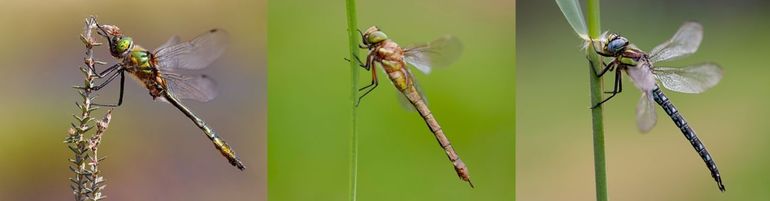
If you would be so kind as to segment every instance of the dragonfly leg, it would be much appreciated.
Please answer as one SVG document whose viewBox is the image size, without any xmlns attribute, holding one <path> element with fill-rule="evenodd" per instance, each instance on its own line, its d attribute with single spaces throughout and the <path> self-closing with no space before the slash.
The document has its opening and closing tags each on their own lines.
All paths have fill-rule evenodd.
<svg viewBox="0 0 770 201">
<path fill-rule="evenodd" d="M 93 105 L 97 106 L 108 107 L 117 107 L 122 105 L 124 95 L 125 75 L 125 71 L 122 70 L 124 69 L 120 69 L 103 83 L 99 86 L 91 89 L 95 91 L 100 89 L 113 80 L 119 74 L 121 78 L 120 80 L 120 84 L 119 97 L 117 104 L 102 104 L 94 103 Z"/>
<path fill-rule="evenodd" d="M 363 68 L 368 70 L 369 68 L 368 66 L 364 64 L 357 55 L 354 55 L 353 57 L 355 60 L 356 64 Z M 352 60 L 345 58 L 345 60 L 349 62 L 353 62 Z M 368 57 L 367 58 L 368 60 Z"/>
<path fill-rule="evenodd" d="M 600 49 L 596 47 L 596 45 L 592 40 L 591 44 L 595 52 L 600 55 L 606 57 L 613 57 L 613 55 L 612 54 L 608 54 L 604 52 Z"/>
<path fill-rule="evenodd" d="M 596 71 L 593 67 L 593 61 L 590 60 L 587 55 L 587 57 L 586 57 L 592 67 L 592 71 L 593 71 L 596 77 L 602 77 L 605 73 L 609 71 L 613 71 L 617 64 L 614 59 L 611 63 L 607 64 L 602 60 L 602 69 L 600 72 L 596 72 Z"/>
<path fill-rule="evenodd" d="M 612 91 L 607 91 L 603 93 L 613 94 L 610 96 L 614 96 L 614 95 L 622 92 L 622 80 L 621 76 L 622 73 L 619 69 L 615 74 L 615 79 L 613 89 Z"/>
<path fill-rule="evenodd" d="M 97 78 L 102 78 L 106 76 L 107 74 L 111 73 L 116 70 L 121 69 L 122 69 L 122 65 L 120 64 L 116 64 L 112 66 L 97 74 L 96 75 Z"/>
<path fill-rule="evenodd" d="M 109 45 L 112 46 L 112 42 L 111 38 L 105 29 L 100 24 L 96 23 L 97 29 L 98 27 L 99 32 L 96 32 L 100 35 L 106 38 L 108 42 Z"/>
<path fill-rule="evenodd" d="M 600 106 L 604 103 L 613 98 L 617 94 L 622 92 L 622 81 L 621 79 L 622 73 L 620 70 L 616 70 L 618 71 L 615 71 L 615 78 L 613 90 L 612 92 L 608 92 L 612 94 L 611 95 L 595 105 L 590 108 L 593 109 L 594 109 Z"/>
<path fill-rule="evenodd" d="M 378 81 L 376 71 L 376 70 L 370 67 L 373 66 L 373 60 L 367 62 L 367 65 L 370 66 L 368 70 L 372 72 L 372 80 L 370 84 L 360 89 L 359 90 L 359 91 L 366 90 L 358 99 L 356 103 L 356 107 L 359 105 L 362 99 L 362 98 L 375 89 L 378 85 Z"/>
<path fill-rule="evenodd" d="M 111 82 L 120 75 L 122 75 L 123 71 L 124 70 L 120 70 L 113 73 L 105 81 L 100 84 L 96 86 L 92 86 L 90 89 L 90 90 L 97 91 L 104 87 Z"/>
<path fill-rule="evenodd" d="M 359 48 L 364 49 L 368 49 L 368 44 L 367 46 L 366 42 L 363 42 L 363 44 L 358 44 Z M 362 41 L 366 41 L 366 38 L 365 40 L 363 32 L 359 29 L 357 29 L 357 31 L 359 34 L 362 40 Z"/>
</svg>

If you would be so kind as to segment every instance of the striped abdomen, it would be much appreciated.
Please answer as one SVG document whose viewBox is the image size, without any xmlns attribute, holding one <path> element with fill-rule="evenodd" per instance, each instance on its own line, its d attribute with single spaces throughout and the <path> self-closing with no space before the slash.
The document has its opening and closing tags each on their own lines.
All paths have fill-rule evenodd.
<svg viewBox="0 0 770 201">
<path fill-rule="evenodd" d="M 652 90 L 653 99 L 658 103 L 671 118 L 676 125 L 681 131 L 685 137 L 691 144 L 695 150 L 700 156 L 710 171 L 712 176 L 717 183 L 720 191 L 725 191 L 725 188 L 722 182 L 721 176 L 718 169 L 716 164 L 711 156 L 703 144 L 699 139 L 695 133 L 682 116 L 676 108 L 665 95 L 660 89 L 657 87 Z"/>
<path fill-rule="evenodd" d="M 169 102 L 175 106 L 195 123 L 204 133 L 212 142 L 215 146 L 220 152 L 228 161 L 232 165 L 236 167 L 241 170 L 244 170 L 245 168 L 243 164 L 229 145 L 210 128 L 206 125 L 204 121 L 183 105 L 181 103 L 177 98 L 167 92 L 163 93 L 164 97 Z"/>
</svg>

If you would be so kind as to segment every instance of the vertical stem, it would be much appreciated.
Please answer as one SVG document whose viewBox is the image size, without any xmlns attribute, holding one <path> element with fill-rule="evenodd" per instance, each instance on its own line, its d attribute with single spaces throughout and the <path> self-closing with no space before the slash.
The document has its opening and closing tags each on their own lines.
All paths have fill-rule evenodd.
<svg viewBox="0 0 770 201">
<path fill-rule="evenodd" d="M 84 60 L 85 66 L 80 67 L 81 72 L 85 75 L 83 86 L 76 86 L 83 101 L 75 104 L 80 111 L 80 115 L 73 115 L 77 121 L 72 123 L 65 141 L 68 147 L 74 154 L 69 168 L 75 175 L 70 179 L 73 192 L 76 201 L 92 201 L 101 200 L 105 198 L 102 192 L 105 187 L 104 180 L 98 167 L 103 158 L 99 158 L 98 153 L 98 146 L 109 123 L 110 115 L 109 111 L 105 114 L 105 118 L 101 120 L 96 120 L 96 133 L 89 138 L 87 134 L 94 126 L 94 119 L 91 113 L 98 109 L 92 103 L 94 98 L 91 95 L 94 82 L 97 77 L 94 69 L 96 64 L 102 64 L 104 63 L 93 59 L 93 47 L 99 45 L 92 36 L 92 31 L 96 25 L 95 17 L 90 17 L 86 19 L 83 35 L 81 35 L 81 39 L 86 48 Z"/>
<path fill-rule="evenodd" d="M 352 201 L 357 201 L 357 180 L 358 156 L 357 154 L 358 150 L 356 113 L 357 109 L 357 105 L 356 105 L 358 94 L 357 84 L 358 82 L 358 64 L 354 61 L 358 58 L 359 44 L 357 37 L 357 28 L 356 11 L 355 0 L 346 0 L 346 10 L 348 30 L 350 56 L 351 92 L 350 101 L 351 99 L 351 117 L 352 121 L 351 130 L 350 181 L 349 185 L 350 195 L 349 199 Z"/>
<path fill-rule="evenodd" d="M 591 110 L 593 135 L 594 155 L 596 201 L 607 201 L 606 165 L 605 158 L 604 136 L 603 123 L 602 107 L 600 106 Z M 602 62 L 599 56 L 595 53 L 593 45 L 588 45 L 587 51 L 590 62 L 589 77 L 591 106 L 595 105 L 602 100 L 603 88 L 602 78 L 596 76 L 597 69 L 601 69 Z M 599 0 L 588 0 L 587 14 L 587 25 L 590 38 L 594 39 L 599 37 L 600 31 Z"/>
</svg>

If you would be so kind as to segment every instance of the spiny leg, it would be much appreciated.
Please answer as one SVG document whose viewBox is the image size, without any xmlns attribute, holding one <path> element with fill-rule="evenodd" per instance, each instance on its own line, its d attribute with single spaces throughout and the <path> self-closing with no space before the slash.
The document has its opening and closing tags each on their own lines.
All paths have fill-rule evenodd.
<svg viewBox="0 0 770 201">
<path fill-rule="evenodd" d="M 622 91 L 622 74 L 621 70 L 617 69 L 619 70 L 615 71 L 615 77 L 613 91 L 609 93 L 611 93 L 611 95 L 602 101 L 591 107 L 591 109 L 594 109 L 602 105 L 602 104 L 606 102 Z"/>
<path fill-rule="evenodd" d="M 364 49 L 368 49 L 368 46 L 365 41 L 367 40 L 364 37 L 364 33 L 359 29 L 357 29 L 357 31 L 359 34 L 362 40 L 363 44 L 358 44 L 359 48 Z"/>
<path fill-rule="evenodd" d="M 96 75 L 97 78 L 102 78 L 106 76 L 107 74 L 111 73 L 116 70 L 121 69 L 122 71 L 122 65 L 118 63 L 112 66 L 97 74 Z"/>
<path fill-rule="evenodd" d="M 601 71 L 602 72 L 596 72 L 595 68 L 593 68 L 593 61 L 591 61 L 591 59 L 586 56 L 586 58 L 591 66 L 592 70 L 594 73 L 596 77 L 602 77 L 606 72 L 611 71 L 614 69 L 617 64 L 614 59 L 610 64 L 606 64 L 603 59 L 602 61 L 602 65 L 603 67 Z"/>
<path fill-rule="evenodd" d="M 602 56 L 607 57 L 613 57 L 613 55 L 609 54 L 606 53 L 602 51 L 598 48 L 597 48 L 595 43 L 593 41 L 593 40 L 590 42 L 594 50 L 594 52 Z"/>
<path fill-rule="evenodd" d="M 103 78 L 107 76 L 108 74 L 112 73 L 107 80 L 96 86 L 90 88 L 90 90 L 97 91 L 99 90 L 108 84 L 116 78 L 124 69 L 118 64 L 116 64 L 106 69 L 100 73 L 96 74 L 96 78 Z M 85 87 L 77 87 L 75 88 L 81 89 L 85 89 Z M 117 72 L 113 72 L 116 71 L 117 69 Z"/>
<path fill-rule="evenodd" d="M 96 23 L 97 29 L 98 27 L 99 32 L 96 33 L 98 33 L 107 39 L 109 47 L 112 47 L 113 45 L 112 37 L 110 37 L 106 30 L 100 24 Z"/>
<path fill-rule="evenodd" d="M 122 76 L 123 70 L 124 69 L 120 69 L 120 70 L 115 72 L 107 78 L 107 80 L 96 86 L 91 87 L 90 90 L 97 91 L 104 87 L 108 84 L 112 82 L 115 78 L 120 75 Z"/>
<path fill-rule="evenodd" d="M 120 86 L 118 103 L 116 104 L 102 104 L 94 103 L 93 105 L 97 106 L 108 107 L 117 107 L 122 105 L 124 95 L 125 75 L 125 71 L 121 68 L 114 74 L 99 86 L 91 88 L 93 89 L 91 90 L 97 91 L 101 89 L 103 87 L 110 82 L 119 74 L 121 78 L 120 81 Z"/>
<path fill-rule="evenodd" d="M 356 107 L 359 105 L 363 97 L 364 97 L 378 86 L 378 80 L 376 72 L 377 71 L 373 68 L 374 64 L 374 60 L 372 56 L 371 55 L 367 57 L 367 66 L 368 66 L 367 70 L 371 71 L 372 75 L 372 79 L 371 84 L 368 85 L 358 90 L 360 91 L 364 90 L 368 88 L 358 99 L 356 103 Z"/>
<path fill-rule="evenodd" d="M 606 91 L 603 93 L 612 94 L 611 96 L 613 96 L 622 92 L 622 79 L 621 75 L 623 73 L 619 70 L 617 71 L 616 71 L 614 84 L 613 89 L 612 91 Z"/>
<path fill-rule="evenodd" d="M 365 64 L 362 62 L 360 60 L 357 56 L 354 56 L 358 65 L 368 71 L 371 69 L 374 64 L 373 63 L 373 59 L 375 58 L 371 54 L 367 56 L 367 61 Z M 375 83 L 373 80 L 370 84 L 358 90 L 361 91 L 367 88 L 371 87 L 375 85 Z M 347 61 L 352 62 L 351 60 L 347 59 L 346 59 Z M 372 76 L 376 77 L 376 74 Z"/>
<path fill-rule="evenodd" d="M 369 66 L 365 64 L 360 59 L 357 55 L 353 55 L 353 57 L 355 60 L 356 64 L 363 68 L 367 70 L 369 69 Z M 345 60 L 349 62 L 353 62 L 353 61 L 347 58 L 344 58 Z M 367 60 L 369 60 L 369 56 L 367 56 Z"/>
</svg>

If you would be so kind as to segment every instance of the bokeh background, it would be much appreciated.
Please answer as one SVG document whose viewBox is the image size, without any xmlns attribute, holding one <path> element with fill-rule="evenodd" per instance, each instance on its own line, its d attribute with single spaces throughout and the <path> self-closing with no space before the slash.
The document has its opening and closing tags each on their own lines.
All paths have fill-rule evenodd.
<svg viewBox="0 0 770 201">
<path fill-rule="evenodd" d="M 684 59 L 660 64 L 670 66 L 679 66 L 707 61 L 718 62 L 724 69 L 724 78 L 717 86 L 702 94 L 683 94 L 664 90 L 696 131 L 716 161 L 727 189 L 726 193 L 720 193 L 704 164 L 664 112 L 658 109 L 658 124 L 650 133 L 642 135 L 636 129 L 634 111 L 640 94 L 625 76 L 624 92 L 604 105 L 604 117 L 609 199 L 615 200 L 770 200 L 770 159 L 770 126 L 767 122 L 770 106 L 767 102 L 770 95 L 767 63 L 762 60 L 770 53 L 765 47 L 770 44 L 768 20 L 770 16 L 770 4 L 766 1 L 710 1 L 694 0 L 676 1 L 654 0 L 647 1 L 617 0 L 601 2 L 601 29 L 621 33 L 643 50 L 649 50 L 671 37 L 684 21 L 693 20 L 701 22 L 704 27 L 704 39 L 697 53 Z M 588 90 L 588 69 L 584 54 L 579 49 L 580 41 L 565 19 L 554 1 L 519 0 L 517 22 L 517 78 L 517 200 L 595 200 L 591 126 Z M 605 87 L 611 84 L 608 77 L 605 81 Z"/>
<path fill-rule="evenodd" d="M 231 45 L 227 53 L 208 69 L 201 71 L 218 81 L 219 97 L 207 103 L 183 101 L 232 145 L 248 168 L 242 172 L 229 165 L 194 124 L 170 104 L 156 103 L 149 97 L 145 88 L 127 78 L 124 105 L 114 110 L 112 122 L 101 144 L 100 155 L 108 157 L 100 166 L 107 186 L 104 192 L 110 200 L 266 200 L 266 194 L 266 97 L 266 0 L 224 1 L 153 1 L 149 0 L 129 1 L 84 1 L 80 0 L 38 1 L 7 0 L 0 9 L 0 22 L 4 30 L 0 33 L 0 59 L 2 63 L 0 77 L 0 112 L 0 138 L 0 200 L 73 200 L 68 180 L 73 174 L 68 169 L 68 159 L 72 154 L 63 142 L 73 114 L 77 113 L 74 103 L 81 100 L 72 86 L 82 84 L 83 77 L 77 67 L 83 63 L 84 48 L 79 38 L 85 17 L 96 15 L 100 23 L 117 25 L 140 45 L 152 50 L 173 35 L 178 35 L 183 39 L 190 39 L 212 28 L 222 28 L 230 33 Z M 118 82 L 102 91 L 96 101 L 107 103 L 117 100 Z M 97 57 L 105 61 L 114 62 L 104 47 L 98 47 Z"/>
<path fill-rule="evenodd" d="M 364 29 L 375 24 L 401 45 L 429 41 L 445 34 L 455 35 L 464 43 L 464 51 L 456 64 L 443 69 L 435 69 L 429 76 L 414 71 L 430 101 L 430 107 L 463 160 L 469 167 L 470 175 L 476 188 L 472 189 L 458 178 L 443 152 L 419 115 L 402 109 L 397 99 L 398 93 L 383 73 L 379 72 L 381 85 L 365 98 L 358 109 L 359 165 L 358 200 L 512 200 L 514 196 L 514 58 L 514 1 L 489 0 L 479 1 L 407 0 L 379 1 L 359 0 L 357 7 L 359 28 Z M 270 1 L 269 6 L 269 115 L 269 200 L 348 200 L 351 120 L 350 79 L 350 65 L 343 59 L 349 55 L 344 1 Z M 371 74 L 360 68 L 359 88 L 369 83 Z"/>
</svg>

